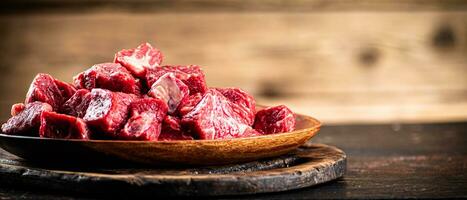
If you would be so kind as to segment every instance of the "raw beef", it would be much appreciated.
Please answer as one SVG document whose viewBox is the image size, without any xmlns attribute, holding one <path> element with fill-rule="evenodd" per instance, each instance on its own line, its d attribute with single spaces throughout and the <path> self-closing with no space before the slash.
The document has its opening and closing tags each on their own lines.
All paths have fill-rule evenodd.
<svg viewBox="0 0 467 200">
<path fill-rule="evenodd" d="M 133 75 L 137 77 L 144 78 L 147 69 L 153 69 L 159 66 L 163 60 L 163 56 L 161 52 L 157 49 L 152 47 L 149 43 L 143 43 L 136 48 L 130 49 L 125 49 L 120 51 L 115 55 L 114 62 L 119 63 L 128 69 Z"/>
<path fill-rule="evenodd" d="M 15 103 L 17 104 L 13 104 L 11 110 L 11 116 L 15 116 L 21 112 L 25 109 L 25 105 L 22 103 Z"/>
<path fill-rule="evenodd" d="M 63 102 L 70 98 L 76 91 L 76 88 L 72 85 L 68 83 L 63 82 L 58 80 L 55 80 L 55 83 L 60 91 L 61 94 L 63 98 Z"/>
<path fill-rule="evenodd" d="M 187 86 L 179 79 L 175 77 L 175 75 L 171 73 L 167 73 L 159 78 L 152 86 L 148 94 L 149 96 L 160 99 L 167 104 L 169 114 L 174 113 L 178 107 L 181 101 L 189 94 L 189 90 Z"/>
<path fill-rule="evenodd" d="M 266 135 L 254 129 L 247 129 L 247 132 L 246 130 L 242 137 L 252 137 Z"/>
<path fill-rule="evenodd" d="M 60 81 L 47 74 L 38 73 L 34 79 L 30 86 L 26 96 L 25 104 L 30 103 L 36 101 L 47 103 L 52 106 L 53 110 L 59 110 L 62 104 L 75 93 L 75 88 L 69 84 Z"/>
<path fill-rule="evenodd" d="M 192 132 L 194 136 L 199 139 L 223 139 L 243 137 L 245 133 L 249 133 L 252 128 L 246 123 L 250 120 L 235 112 L 239 106 L 233 103 L 218 91 L 213 89 L 206 92 L 200 102 L 188 113 L 182 118 L 182 125 Z"/>
<path fill-rule="evenodd" d="M 126 122 L 128 116 L 129 110 L 129 106 L 131 102 L 138 98 L 136 95 L 123 93 L 119 92 L 113 92 L 108 90 L 102 89 L 91 89 L 91 99 L 85 115 L 83 118 L 86 123 L 92 128 L 96 129 L 104 134 L 104 136 L 112 137 L 116 137 L 119 130 L 123 127 Z M 102 135 L 97 135 L 98 138 Z"/>
<path fill-rule="evenodd" d="M 183 66 L 175 65 L 160 66 L 163 59 L 162 53 L 148 43 L 144 43 L 135 48 L 122 50 L 116 53 L 113 62 L 97 64 L 73 77 L 73 85 L 58 80 L 47 74 L 38 74 L 31 83 L 24 103 L 14 104 L 11 108 L 11 118 L 0 127 L 4 134 L 34 135 L 42 137 L 73 139 L 114 139 L 156 141 L 207 139 L 225 139 L 258 136 L 275 133 L 292 131 L 295 127 L 295 114 L 285 106 L 270 107 L 256 113 L 256 103 L 254 97 L 239 88 L 207 88 L 204 72 L 196 65 Z"/>
<path fill-rule="evenodd" d="M 90 90 L 94 88 L 98 88 L 107 89 L 112 91 L 136 94 L 140 94 L 141 88 L 141 84 L 139 80 L 134 78 L 128 70 L 124 67 L 117 63 L 103 63 L 101 64 L 97 64 L 93 66 L 89 69 L 81 73 L 74 77 L 74 84 L 77 88 L 86 89 Z"/>
<path fill-rule="evenodd" d="M 39 127 L 40 123 L 40 116 L 43 111 L 53 111 L 52 106 L 46 103 L 40 102 L 32 102 L 25 105 L 24 109 L 15 115 L 10 118 L 7 122 L 2 125 L 2 132 L 6 134 L 25 135 L 37 135 L 37 131 Z"/>
<path fill-rule="evenodd" d="M 181 101 L 178 108 L 178 114 L 181 116 L 183 116 L 190 112 L 201 100 L 203 96 L 201 93 L 197 93 L 193 95 L 191 95 Z"/>
<path fill-rule="evenodd" d="M 156 141 L 159 136 L 161 132 L 161 128 L 162 122 L 166 115 L 168 109 L 166 103 L 158 99 L 152 98 L 147 98 L 143 99 L 139 99 L 132 102 L 130 108 L 131 112 L 131 116 L 120 133 L 119 138 L 129 140 L 137 140 Z"/>
<path fill-rule="evenodd" d="M 89 105 L 91 99 L 91 95 L 89 90 L 85 89 L 80 89 L 75 92 L 76 93 L 65 102 L 62 106 L 61 112 L 70 115 L 81 118 L 83 118 Z"/>
<path fill-rule="evenodd" d="M 265 134 L 269 134 L 287 132 L 293 131 L 295 128 L 295 115 L 290 109 L 283 105 L 271 107 L 261 110 L 257 112 L 254 125 L 254 129 Z"/>
<path fill-rule="evenodd" d="M 255 117 L 256 107 L 255 99 L 251 95 L 244 91 L 238 88 L 216 88 L 216 90 L 223 94 L 223 95 L 233 103 L 239 106 L 235 108 L 234 112 L 235 112 L 239 115 L 243 116 L 243 118 L 248 119 L 247 124 L 251 126 L 253 125 Z"/>
<path fill-rule="evenodd" d="M 199 66 L 195 65 L 190 65 L 188 66 L 166 66 L 158 67 L 154 69 L 148 70 L 146 76 L 147 85 L 152 86 L 159 78 L 168 73 L 174 73 L 175 77 L 183 81 L 187 85 L 189 89 L 190 95 L 197 93 L 202 93 L 206 92 L 207 88 L 204 74 Z"/>
<path fill-rule="evenodd" d="M 90 132 L 89 131 L 86 124 L 82 119 L 67 115 L 53 112 L 45 111 L 41 115 L 40 120 L 41 124 L 40 125 L 39 133 L 40 137 L 50 138 L 73 139 L 79 139 L 88 140 Z"/>
<path fill-rule="evenodd" d="M 162 125 L 162 130 L 160 135 L 159 136 L 158 140 L 161 141 L 186 140 L 192 140 L 194 139 L 189 133 L 185 132 L 181 129 L 180 121 L 177 117 L 169 115 L 167 115 L 164 119 Z"/>
</svg>

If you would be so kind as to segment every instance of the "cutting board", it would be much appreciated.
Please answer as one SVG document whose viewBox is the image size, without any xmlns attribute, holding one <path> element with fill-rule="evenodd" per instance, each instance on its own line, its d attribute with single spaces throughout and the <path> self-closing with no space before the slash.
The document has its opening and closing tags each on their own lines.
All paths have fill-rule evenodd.
<svg viewBox="0 0 467 200">
<path fill-rule="evenodd" d="M 312 186 L 333 180 L 343 176 L 346 169 L 346 156 L 343 151 L 335 147 L 322 144 L 307 143 L 291 153 L 278 157 L 240 164 L 208 167 L 175 167 L 157 168 L 124 164 L 125 163 L 93 163 L 66 165 L 68 164 L 29 162 L 4 151 L 0 149 L 0 184 L 30 189 L 51 190 L 57 190 L 63 192 L 86 194 L 149 196 L 211 196 L 252 194 L 284 191 Z"/>
</svg>

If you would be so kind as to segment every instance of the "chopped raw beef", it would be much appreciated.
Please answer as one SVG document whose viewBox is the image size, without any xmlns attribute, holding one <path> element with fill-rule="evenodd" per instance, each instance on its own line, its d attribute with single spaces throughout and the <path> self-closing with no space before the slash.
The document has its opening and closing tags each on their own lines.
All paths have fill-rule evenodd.
<svg viewBox="0 0 467 200">
<path fill-rule="evenodd" d="M 59 110 L 61 105 L 69 98 L 74 94 L 75 88 L 69 84 L 58 80 L 47 74 L 38 73 L 34 79 L 29 88 L 26 98 L 25 103 L 30 103 L 36 101 L 47 103 L 52 106 L 53 110 Z"/>
<path fill-rule="evenodd" d="M 144 78 L 147 69 L 153 69 L 159 66 L 163 60 L 163 56 L 161 52 L 157 49 L 153 47 L 148 43 L 143 43 L 136 48 L 130 49 L 125 49 L 120 51 L 115 55 L 114 62 L 119 63 L 128 69 L 135 76 L 140 78 Z"/>
<path fill-rule="evenodd" d="M 25 109 L 25 104 L 21 103 L 15 103 L 17 104 L 13 104 L 11 110 L 11 116 L 15 116 L 21 112 Z"/>
<path fill-rule="evenodd" d="M 192 131 L 197 138 L 202 139 L 223 139 L 243 137 L 244 134 L 249 132 L 252 128 L 247 124 L 248 120 L 243 116 L 235 112 L 235 111 L 239 106 L 233 103 L 219 92 L 217 90 L 211 89 L 206 92 L 200 102 L 194 107 L 192 111 L 183 116 L 181 125 L 188 128 L 186 129 Z"/>
<path fill-rule="evenodd" d="M 50 138 L 73 139 L 82 139 L 86 140 L 89 139 L 89 135 L 90 133 L 85 122 L 82 119 L 67 115 L 53 112 L 45 111 L 41 115 L 40 120 L 41 124 L 40 126 L 39 133 L 40 137 Z"/>
<path fill-rule="evenodd" d="M 161 128 L 162 122 L 164 118 L 167 114 L 168 109 L 166 103 L 158 99 L 152 98 L 146 98 L 144 99 L 139 99 L 132 102 L 130 106 L 130 110 L 131 116 L 120 133 L 119 138 L 123 139 L 132 140 L 137 140 L 156 141 L 159 136 L 161 132 Z"/>
<path fill-rule="evenodd" d="M 180 131 L 181 129 L 180 123 L 180 119 L 174 116 L 168 115 L 167 114 L 163 121 L 163 130 L 171 130 Z"/>
<path fill-rule="evenodd" d="M 74 77 L 74 83 L 77 88 L 86 89 L 90 90 L 94 88 L 98 88 L 107 89 L 112 91 L 136 94 L 140 94 L 141 88 L 141 83 L 139 79 L 135 79 L 128 70 L 124 67 L 117 63 L 103 63 L 101 64 L 97 64 L 93 66 L 89 69 L 81 73 Z"/>
<path fill-rule="evenodd" d="M 254 129 L 249 129 L 246 131 L 245 132 L 242 137 L 252 137 L 264 135 L 264 134 Z"/>
<path fill-rule="evenodd" d="M 256 109 L 255 105 L 256 107 L 255 99 L 251 95 L 244 91 L 238 88 L 216 88 L 216 90 L 220 92 L 228 99 L 232 102 L 232 103 L 237 104 L 239 109 L 235 109 L 234 111 L 245 118 L 248 119 L 247 124 L 251 126 L 253 125 L 255 117 Z"/>
<path fill-rule="evenodd" d="M 129 111 L 129 106 L 132 101 L 138 98 L 136 95 L 123 93 L 119 92 L 113 92 L 108 90 L 102 89 L 91 89 L 91 99 L 85 115 L 83 118 L 87 123 L 90 126 L 100 131 L 105 135 L 111 137 L 115 137 L 118 132 L 124 125 L 127 119 Z"/>
<path fill-rule="evenodd" d="M 80 89 L 75 92 L 76 93 L 65 102 L 62 106 L 61 112 L 70 115 L 81 118 L 83 118 L 85 115 L 91 99 L 91 95 L 89 90 L 85 89 Z"/>
<path fill-rule="evenodd" d="M 47 74 L 38 74 L 31 83 L 24 103 L 14 104 L 11 108 L 11 118 L 0 127 L 4 134 L 35 135 L 42 137 L 73 139 L 89 139 L 90 135 L 94 139 L 112 139 L 160 141 L 206 139 L 224 139 L 259 136 L 267 134 L 292 131 L 295 127 L 295 114 L 285 106 L 270 107 L 256 113 L 256 102 L 252 96 L 240 88 L 207 88 L 204 72 L 197 65 L 179 66 L 160 66 L 163 59 L 162 53 L 148 43 L 144 43 L 135 48 L 122 50 L 116 53 L 113 62 L 97 64 L 73 77 L 73 85 L 58 80 Z"/>
<path fill-rule="evenodd" d="M 257 112 L 254 125 L 254 129 L 265 134 L 269 134 L 287 132 L 293 131 L 295 128 L 295 115 L 290 109 L 283 105 L 279 105 L 281 106 L 269 107 L 264 109 Z"/>
<path fill-rule="evenodd" d="M 184 140 L 194 140 L 194 138 L 190 135 L 187 133 L 182 131 L 170 130 L 163 130 L 159 136 L 158 141 L 167 141 Z"/>
<path fill-rule="evenodd" d="M 70 98 L 76 91 L 76 88 L 73 86 L 71 84 L 56 80 L 55 79 L 55 83 L 60 91 L 63 97 L 63 102 Z"/>
<path fill-rule="evenodd" d="M 189 90 L 187 86 L 179 79 L 175 77 L 175 75 L 171 73 L 167 73 L 159 78 L 152 86 L 148 94 L 149 96 L 160 99 L 168 105 L 168 110 L 169 114 L 173 114 L 176 110 L 183 99 L 189 94 Z"/>
<path fill-rule="evenodd" d="M 181 101 L 178 108 L 178 114 L 181 116 L 183 116 L 190 112 L 201 100 L 203 96 L 201 93 L 197 93 L 193 95 L 191 95 Z"/>
<path fill-rule="evenodd" d="M 164 119 L 162 125 L 162 129 L 158 139 L 159 141 L 163 141 L 184 140 L 192 140 L 194 139 L 189 133 L 185 132 L 181 129 L 180 121 L 177 117 L 169 115 L 167 115 Z"/>
<path fill-rule="evenodd" d="M 37 135 L 37 131 L 39 127 L 40 123 L 40 116 L 43 111 L 53 111 L 52 106 L 46 103 L 40 102 L 32 102 L 25 105 L 24 109 L 12 117 L 5 123 L 2 126 L 2 132 L 6 134 L 25 135 Z"/>
<path fill-rule="evenodd" d="M 187 85 L 189 89 L 190 95 L 197 93 L 201 93 L 204 94 L 207 90 L 204 74 L 199 66 L 195 65 L 190 65 L 188 66 L 163 66 L 152 69 L 147 71 L 146 77 L 147 85 L 151 86 L 161 77 L 165 74 L 170 73 L 174 73 L 175 77 L 183 81 Z"/>
</svg>

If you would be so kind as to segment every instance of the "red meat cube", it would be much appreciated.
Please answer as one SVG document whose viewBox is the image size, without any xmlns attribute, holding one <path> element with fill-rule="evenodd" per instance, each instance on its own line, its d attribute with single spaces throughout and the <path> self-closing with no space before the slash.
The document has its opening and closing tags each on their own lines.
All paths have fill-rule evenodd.
<svg viewBox="0 0 467 200">
<path fill-rule="evenodd" d="M 148 70 L 146 76 L 147 86 L 151 86 L 161 77 L 165 74 L 169 73 L 173 73 L 175 76 L 177 78 L 184 82 L 189 88 L 190 95 L 197 93 L 201 93 L 204 94 L 207 90 L 204 74 L 199 66 L 193 65 L 188 66 L 166 66 L 158 67 L 154 69 Z"/>
<path fill-rule="evenodd" d="M 184 140 L 192 140 L 194 139 L 189 133 L 185 132 L 181 129 L 180 121 L 177 117 L 169 115 L 167 115 L 164 119 L 162 125 L 162 129 L 158 139 L 159 141 L 163 141 Z"/>
<path fill-rule="evenodd" d="M 158 99 L 152 98 L 146 98 L 144 99 L 139 99 L 132 102 L 130 108 L 131 112 L 131 116 L 120 133 L 119 138 L 129 140 L 137 140 L 156 141 L 159 136 L 161 132 L 161 128 L 162 122 L 164 118 L 167 114 L 168 109 L 166 103 Z"/>
<path fill-rule="evenodd" d="M 201 93 L 196 93 L 196 94 L 188 96 L 181 101 L 178 108 L 178 114 L 181 116 L 183 116 L 190 112 L 201 100 L 203 96 Z"/>
<path fill-rule="evenodd" d="M 25 109 L 25 104 L 21 103 L 15 103 L 17 104 L 13 104 L 11 110 L 11 116 L 15 116 L 21 112 Z"/>
<path fill-rule="evenodd" d="M 117 63 L 104 63 L 100 64 L 96 64 L 89 69 L 81 73 L 74 77 L 74 84 L 77 88 L 90 90 L 94 88 L 98 88 L 107 89 L 112 91 L 136 94 L 140 94 L 141 88 L 141 84 L 139 80 L 134 78 L 128 70 L 124 67 Z"/>
<path fill-rule="evenodd" d="M 246 131 L 245 132 L 242 137 L 252 137 L 266 135 L 254 129 L 249 129 Z"/>
<path fill-rule="evenodd" d="M 89 90 L 85 89 L 80 89 L 75 92 L 76 93 L 65 102 L 62 106 L 61 112 L 69 115 L 81 118 L 83 118 L 85 115 L 91 99 L 91 95 Z"/>
<path fill-rule="evenodd" d="M 189 94 L 189 90 L 187 86 L 179 79 L 175 77 L 173 73 L 167 73 L 159 78 L 152 86 L 148 94 L 149 96 L 160 99 L 167 104 L 168 108 L 168 113 L 173 114 L 176 110 L 183 99 Z"/>
<path fill-rule="evenodd" d="M 261 110 L 257 112 L 254 125 L 254 129 L 265 134 L 269 134 L 287 132 L 293 131 L 295 128 L 295 116 L 293 112 L 287 107 L 283 105 L 271 107 Z"/>
<path fill-rule="evenodd" d="M 152 47 L 149 43 L 143 43 L 136 48 L 130 49 L 125 49 L 120 51 L 115 55 L 114 62 L 119 63 L 123 66 L 127 68 L 133 75 L 137 77 L 144 78 L 147 69 L 153 69 L 159 66 L 163 60 L 163 56 L 161 52 L 157 49 Z"/>
<path fill-rule="evenodd" d="M 40 137 L 50 138 L 73 139 L 81 139 L 85 140 L 89 139 L 89 135 L 90 133 L 88 128 L 86 124 L 82 119 L 71 116 L 48 111 L 44 111 L 41 115 L 40 120 L 40 126 L 39 133 Z"/>
<path fill-rule="evenodd" d="M 62 104 L 75 93 L 75 88 L 69 84 L 60 81 L 47 74 L 38 73 L 31 84 L 27 93 L 25 103 L 30 103 L 36 101 L 47 103 L 52 106 L 53 110 L 59 110 Z"/>
<path fill-rule="evenodd" d="M 163 121 L 163 126 L 162 130 L 171 131 L 181 131 L 180 119 L 178 117 L 169 115 L 166 115 L 166 116 Z"/>
<path fill-rule="evenodd" d="M 56 80 L 55 79 L 55 83 L 60 91 L 63 97 L 63 102 L 67 100 L 76 92 L 76 88 L 72 85 L 71 84 Z"/>
<path fill-rule="evenodd" d="M 254 97 L 249 94 L 241 89 L 237 88 L 216 88 L 216 90 L 223 94 L 223 95 L 233 103 L 237 105 L 239 109 L 235 109 L 234 112 L 235 112 L 239 115 L 248 120 L 247 123 L 248 125 L 252 126 L 254 122 L 256 110 L 256 105 Z"/>
<path fill-rule="evenodd" d="M 244 137 L 245 134 L 250 132 L 252 128 L 247 124 L 248 120 L 243 116 L 235 112 L 240 107 L 233 103 L 218 91 L 213 89 L 206 92 L 200 102 L 194 107 L 192 111 L 183 116 L 181 124 L 193 133 L 193 135 L 200 139 L 223 139 Z"/>
<path fill-rule="evenodd" d="M 26 135 L 30 135 L 34 136 L 38 134 L 37 133 L 40 123 L 40 116 L 43 111 L 53 111 L 52 106 L 46 103 L 40 102 L 33 102 L 25 105 L 24 109 L 12 117 L 5 123 L 2 126 L 2 132 L 6 134 Z"/>
<path fill-rule="evenodd" d="M 138 98 L 136 95 L 123 93 L 119 92 L 113 92 L 108 90 L 102 89 L 91 89 L 91 99 L 89 105 L 83 118 L 90 127 L 96 129 L 104 134 L 103 136 L 116 137 L 119 130 L 123 127 L 126 122 L 129 111 L 129 106 L 131 102 Z"/>
</svg>

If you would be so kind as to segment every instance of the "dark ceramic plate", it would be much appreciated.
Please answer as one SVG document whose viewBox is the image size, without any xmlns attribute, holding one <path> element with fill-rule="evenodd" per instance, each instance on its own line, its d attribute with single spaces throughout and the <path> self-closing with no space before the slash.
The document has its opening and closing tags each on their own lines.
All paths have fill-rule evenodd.
<svg viewBox="0 0 467 200">
<path fill-rule="evenodd" d="M 18 136 L 0 134 L 0 147 L 13 154 L 28 160 L 32 160 L 56 162 L 76 162 L 80 163 L 87 162 L 106 162 L 106 160 L 116 160 L 136 163 L 156 165 L 218 165 L 244 162 L 282 155 L 294 150 L 316 135 L 320 128 L 321 124 L 318 120 L 308 116 L 296 114 L 296 130 L 292 132 L 267 135 L 254 137 L 222 140 L 165 141 L 156 142 L 140 141 L 104 140 L 81 140 L 55 139 L 34 137 Z"/>
</svg>

